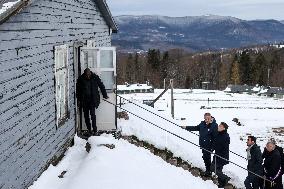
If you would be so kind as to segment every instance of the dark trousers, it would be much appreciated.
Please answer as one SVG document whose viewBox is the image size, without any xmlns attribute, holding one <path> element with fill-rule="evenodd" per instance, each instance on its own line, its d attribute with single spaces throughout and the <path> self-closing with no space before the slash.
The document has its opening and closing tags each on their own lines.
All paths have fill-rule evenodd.
<svg viewBox="0 0 284 189">
<path fill-rule="evenodd" d="M 206 168 L 207 173 L 208 172 L 210 171 L 211 161 L 211 153 L 204 150 L 202 150 L 202 155 L 203 153 L 202 157 Z"/>
<path fill-rule="evenodd" d="M 261 183 L 261 178 L 258 177 L 254 175 L 250 174 L 246 177 L 246 178 L 244 182 L 246 189 L 256 189 L 263 188 L 262 184 Z"/>
<path fill-rule="evenodd" d="M 90 117 L 91 114 L 92 125 L 94 133 L 95 132 L 97 132 L 96 122 L 96 118 L 95 109 L 97 109 L 93 106 L 92 106 L 87 105 L 83 106 L 83 109 L 85 121 L 87 128 L 89 131 L 90 132 L 91 132 L 91 128 Z"/>
<path fill-rule="evenodd" d="M 218 182 L 219 186 L 224 187 L 227 183 L 229 179 L 229 177 L 222 172 L 223 168 L 223 166 L 221 165 L 216 164 L 216 166 L 214 161 L 213 161 L 211 165 L 211 171 L 214 172 L 215 172 L 215 173 L 218 177 Z"/>
</svg>

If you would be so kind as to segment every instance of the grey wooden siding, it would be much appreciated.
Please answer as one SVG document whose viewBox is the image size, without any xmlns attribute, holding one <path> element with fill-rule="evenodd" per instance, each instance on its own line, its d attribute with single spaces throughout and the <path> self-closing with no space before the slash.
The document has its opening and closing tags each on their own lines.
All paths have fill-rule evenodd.
<svg viewBox="0 0 284 189">
<path fill-rule="evenodd" d="M 97 46 L 111 46 L 111 37 L 109 33 L 109 28 L 92 0 L 36 0 L 18 14 L 12 17 L 0 26 L 0 141 L 0 188 L 25 188 L 31 184 L 39 175 L 54 156 L 60 156 L 66 147 L 66 143 L 70 141 L 74 135 L 75 129 L 74 100 L 75 82 L 73 64 L 73 46 L 74 42 L 79 41 L 85 42 L 89 39 L 95 39 Z M 64 125 L 56 129 L 55 118 L 54 67 L 54 54 L 53 49 L 55 45 L 69 44 L 69 59 L 68 63 L 69 77 L 69 105 L 70 117 Z"/>
</svg>

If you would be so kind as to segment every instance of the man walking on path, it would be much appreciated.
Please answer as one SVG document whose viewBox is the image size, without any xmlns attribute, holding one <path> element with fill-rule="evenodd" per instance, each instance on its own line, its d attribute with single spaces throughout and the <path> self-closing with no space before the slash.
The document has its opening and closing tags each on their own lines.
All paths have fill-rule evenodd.
<svg viewBox="0 0 284 189">
<path fill-rule="evenodd" d="M 199 125 L 195 126 L 191 126 L 181 127 L 189 131 L 199 131 L 199 144 L 202 149 L 203 147 L 202 152 L 203 156 L 202 156 L 205 166 L 206 170 L 204 176 L 211 176 L 211 174 L 212 174 L 210 169 L 211 163 L 211 159 L 212 145 L 218 132 L 217 130 L 218 126 L 215 119 L 212 117 L 210 113 L 205 113 L 204 116 L 204 121 L 202 121 Z"/>
<path fill-rule="evenodd" d="M 215 172 L 218 177 L 218 186 L 219 188 L 223 188 L 228 182 L 230 179 L 229 177 L 222 172 L 224 165 L 228 164 L 229 162 L 229 150 L 230 138 L 228 132 L 227 134 L 228 125 L 225 123 L 223 122 L 222 121 L 218 127 L 218 133 L 213 143 L 213 147 L 212 148 L 216 155 L 214 155 L 213 160 L 211 166 L 211 171 Z"/>
<path fill-rule="evenodd" d="M 99 87 L 104 99 L 108 99 L 107 93 L 105 89 L 105 87 L 98 75 L 94 74 L 96 73 L 91 72 L 89 68 L 86 68 L 83 74 L 78 78 L 76 86 L 76 94 L 79 106 L 83 108 L 84 116 L 86 125 L 89 132 L 89 135 L 96 135 L 97 132 L 96 119 L 95 109 L 97 109 L 100 103 L 100 97 L 98 89 Z M 89 115 L 91 115 L 93 132 L 92 134 L 91 129 L 90 116 Z"/>
<path fill-rule="evenodd" d="M 283 148 L 279 146 L 276 145 L 276 142 L 273 138 L 269 140 L 263 152 L 262 156 L 264 159 L 264 169 L 266 178 L 274 182 L 274 184 L 272 184 L 268 182 L 265 183 L 265 188 L 274 189 L 283 189 L 282 177 L 283 173 Z"/>
<path fill-rule="evenodd" d="M 261 184 L 261 178 L 260 178 L 252 173 L 254 173 L 258 175 L 263 176 L 263 170 L 262 163 L 263 161 L 261 152 L 260 148 L 256 143 L 256 137 L 252 136 L 248 136 L 247 140 L 247 144 L 248 148 L 246 149 L 247 153 L 247 157 L 248 163 L 247 167 L 248 171 L 252 171 L 250 172 L 248 172 L 248 176 L 246 178 L 244 182 L 246 189 L 258 189 L 262 187 Z"/>
</svg>

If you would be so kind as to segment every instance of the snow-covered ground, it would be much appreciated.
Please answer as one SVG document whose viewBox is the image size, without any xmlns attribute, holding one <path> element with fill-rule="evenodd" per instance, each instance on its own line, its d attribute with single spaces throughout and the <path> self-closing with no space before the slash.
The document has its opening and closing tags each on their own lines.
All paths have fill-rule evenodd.
<svg viewBox="0 0 284 189">
<path fill-rule="evenodd" d="M 200 178 L 193 177 L 189 172 L 171 165 L 162 160 L 161 158 L 154 155 L 149 151 L 135 146 L 122 139 L 118 140 L 114 139 L 111 135 L 101 135 L 103 136 L 89 138 L 89 142 L 92 146 L 91 150 L 88 154 L 84 148 L 86 141 L 75 136 L 75 146 L 68 150 L 64 159 L 55 167 L 51 165 L 34 184 L 28 189 L 115 189 L 156 189 L 158 188 L 169 189 L 178 188 L 176 189 L 201 188 L 217 188 L 212 181 L 207 181 L 205 182 Z M 102 144 L 115 144 L 115 149 L 109 149 Z M 63 171 L 67 171 L 63 178 L 58 177 Z"/>
<path fill-rule="evenodd" d="M 186 188 L 217 188 L 211 181 L 204 182 L 199 178 L 195 178 L 188 172 L 168 164 L 160 158 L 153 155 L 147 150 L 132 145 L 123 140 L 117 140 L 108 135 L 104 135 L 99 137 L 91 137 L 89 140 L 93 148 L 88 155 L 84 148 L 86 141 L 75 137 L 75 146 L 69 149 L 64 159 L 56 167 L 50 166 L 49 168 L 30 189 L 96 188 L 103 189 L 114 188 L 118 189 L 147 188 L 151 189 L 162 188 L 175 188 L 179 189 Z M 175 119 L 171 119 L 170 106 L 170 93 L 166 93 L 155 105 L 154 109 L 148 106 L 140 104 L 145 100 L 152 100 L 162 92 L 162 90 L 155 90 L 155 93 L 144 93 L 122 95 L 126 98 L 138 103 L 145 108 L 158 114 L 180 125 L 198 125 L 203 118 L 203 114 L 210 111 L 219 124 L 222 120 L 230 125 L 228 132 L 231 138 L 230 150 L 234 151 L 242 156 L 246 157 L 246 141 L 247 135 L 252 134 L 259 138 L 257 142 L 263 148 L 268 138 L 273 137 L 278 141 L 280 146 L 283 146 L 282 136 L 273 132 L 273 128 L 284 128 L 284 100 L 280 100 L 243 94 L 227 94 L 221 91 L 187 90 L 175 90 L 174 96 L 175 100 Z M 175 157 L 180 157 L 196 166 L 204 169 L 201 150 L 197 147 L 165 132 L 155 127 L 149 123 L 129 114 L 129 120 L 118 119 L 118 127 L 124 135 L 135 135 L 140 139 L 150 143 L 161 149 L 167 149 L 173 152 Z M 126 103 L 122 107 L 153 123 L 186 139 L 198 144 L 198 136 L 186 131 L 181 128 L 162 119 L 136 106 L 132 103 Z M 232 178 L 231 182 L 239 188 L 244 188 L 243 182 L 247 174 L 246 171 L 232 164 L 224 166 L 224 172 Z M 247 164 L 246 160 L 233 154 L 230 154 L 230 160 L 245 168 Z M 113 144 L 117 147 L 112 150 L 100 145 L 101 144 Z M 238 118 L 242 126 L 238 126 L 231 119 Z M 62 171 L 67 171 L 63 178 L 57 178 Z M 185 121 L 180 119 L 185 117 Z"/>
<path fill-rule="evenodd" d="M 264 148 L 268 138 L 275 137 L 281 147 L 283 140 L 281 135 L 277 135 L 273 132 L 273 128 L 277 128 L 284 127 L 284 109 L 284 101 L 270 98 L 254 96 L 243 94 L 227 94 L 221 91 L 187 90 L 175 90 L 174 98 L 175 100 L 175 120 L 171 120 L 180 125 L 198 125 L 203 118 L 204 113 L 209 112 L 215 117 L 218 123 L 223 121 L 229 124 L 229 132 L 231 140 L 230 150 L 246 158 L 246 143 L 247 135 L 252 134 L 259 138 L 257 144 Z M 183 141 L 154 127 L 150 124 L 134 116 L 130 116 L 130 121 L 120 120 L 118 125 L 121 127 L 123 134 L 134 135 L 143 140 L 155 145 L 160 148 L 166 148 L 173 152 L 175 156 L 179 157 L 190 162 L 195 166 L 204 168 L 201 151 L 198 147 Z M 152 122 L 197 144 L 198 144 L 198 136 L 192 134 L 180 128 L 157 117 L 142 109 L 137 107 L 133 104 L 126 104 L 122 107 Z M 246 171 L 232 164 L 224 166 L 224 172 L 232 178 L 231 182 L 235 185 L 240 188 L 244 187 L 243 182 L 247 174 Z M 167 118 L 171 118 L 170 109 L 170 93 L 166 93 L 155 105 L 155 110 L 150 107 L 142 106 L 148 109 Z M 145 99 L 154 99 L 162 90 L 155 90 L 155 94 L 134 94 L 124 95 L 124 97 L 138 103 L 142 103 Z M 239 157 L 230 153 L 230 160 L 246 168 L 247 163 L 245 159 Z M 240 122 L 243 126 L 238 126 L 233 122 L 233 118 L 238 118 Z M 181 118 L 186 118 L 186 120 L 181 121 Z"/>
</svg>

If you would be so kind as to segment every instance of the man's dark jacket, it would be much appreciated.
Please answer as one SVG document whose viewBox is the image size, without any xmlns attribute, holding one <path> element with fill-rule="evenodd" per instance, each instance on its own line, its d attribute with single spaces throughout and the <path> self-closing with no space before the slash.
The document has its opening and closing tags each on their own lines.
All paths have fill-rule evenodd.
<svg viewBox="0 0 284 189">
<path fill-rule="evenodd" d="M 207 149 L 208 150 L 212 150 L 212 144 L 215 138 L 218 133 L 218 126 L 215 120 L 214 118 L 213 122 L 208 125 L 207 126 L 205 121 L 202 121 L 199 125 L 195 126 L 190 126 L 186 127 L 186 130 L 191 131 L 199 131 L 199 145 L 203 148 Z"/>
<path fill-rule="evenodd" d="M 212 149 L 215 150 L 215 154 L 219 156 L 216 156 L 216 162 L 217 166 L 223 166 L 229 163 L 227 160 L 229 160 L 229 149 L 230 139 L 229 135 L 226 130 L 225 131 L 219 132 L 218 133 L 213 143 L 213 145 Z M 213 159 L 214 163 L 215 161 L 215 156 Z M 222 158 L 218 157 L 221 156 Z M 225 159 L 222 159 L 223 158 Z"/>
<path fill-rule="evenodd" d="M 262 154 L 260 148 L 257 144 L 254 144 L 250 149 L 251 158 L 248 161 L 247 169 L 252 172 L 257 174 L 261 176 L 263 175 L 263 170 L 262 161 L 263 163 Z M 252 173 L 248 172 L 248 175 L 253 175 Z"/>
<path fill-rule="evenodd" d="M 77 98 L 80 102 L 83 107 L 86 106 L 95 106 L 97 109 L 100 103 L 100 95 L 98 89 L 99 87 L 104 98 L 107 98 L 107 93 L 105 89 L 105 87 L 100 78 L 96 74 L 92 73 L 90 79 L 87 79 L 85 73 L 78 77 L 76 88 L 76 94 Z"/>
<path fill-rule="evenodd" d="M 279 151 L 276 149 L 272 150 L 274 151 L 268 152 L 267 150 L 263 152 L 264 164 L 265 175 L 268 179 L 273 180 L 274 180 L 280 176 L 281 176 L 281 168 L 280 170 L 281 164 L 281 157 Z"/>
<path fill-rule="evenodd" d="M 284 159 L 283 148 L 279 146 L 276 145 L 275 150 L 276 148 L 279 152 L 281 157 L 281 170 L 283 176 L 284 170 Z"/>
</svg>

